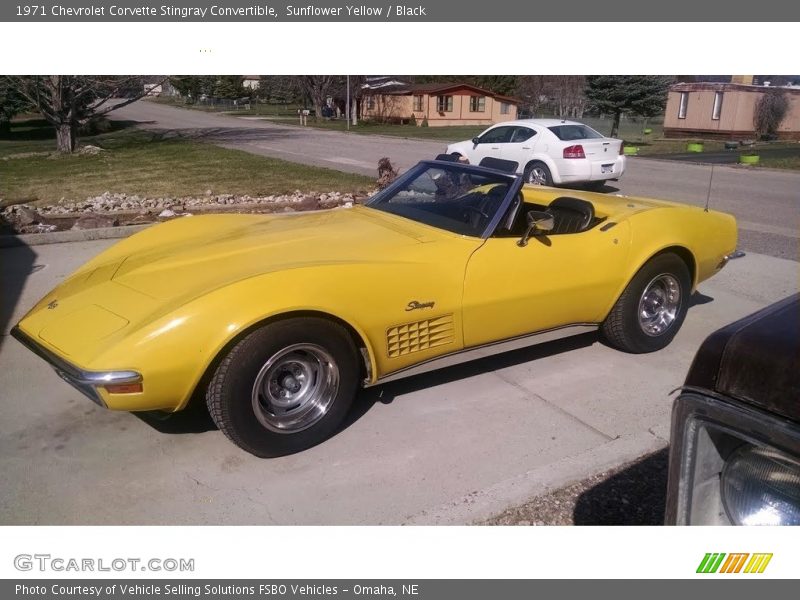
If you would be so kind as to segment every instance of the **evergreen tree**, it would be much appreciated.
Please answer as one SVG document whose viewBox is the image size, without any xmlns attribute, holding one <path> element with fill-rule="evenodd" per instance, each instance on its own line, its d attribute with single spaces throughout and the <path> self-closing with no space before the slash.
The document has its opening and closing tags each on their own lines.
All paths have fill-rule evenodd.
<svg viewBox="0 0 800 600">
<path fill-rule="evenodd" d="M 614 118 L 610 137 L 618 136 L 620 118 L 623 113 L 644 117 L 651 117 L 662 113 L 666 105 L 668 88 L 673 81 L 673 77 L 663 76 L 586 76 L 586 95 L 589 101 L 602 112 L 612 114 Z"/>
<path fill-rule="evenodd" d="M 20 94 L 10 78 L 5 76 L 0 76 L 0 135 L 6 135 L 10 133 L 10 127 L 11 119 L 18 114 L 30 108 L 32 104 L 21 94 Z"/>
</svg>

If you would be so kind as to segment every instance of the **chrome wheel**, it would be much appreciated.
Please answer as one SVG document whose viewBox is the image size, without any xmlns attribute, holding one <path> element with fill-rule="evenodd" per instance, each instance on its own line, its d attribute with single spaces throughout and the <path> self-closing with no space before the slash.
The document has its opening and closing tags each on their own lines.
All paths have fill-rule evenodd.
<svg viewBox="0 0 800 600">
<path fill-rule="evenodd" d="M 548 175 L 544 168 L 538 165 L 532 167 L 529 172 L 528 177 L 527 183 L 538 185 L 548 185 Z"/>
<path fill-rule="evenodd" d="M 295 344 L 281 350 L 269 358 L 257 374 L 252 391 L 252 403 L 255 414 L 261 424 L 269 430 L 280 433 L 295 433 L 311 427 L 326 415 L 337 393 L 339 384 L 339 370 L 332 356 L 323 347 L 313 344 Z"/>
<path fill-rule="evenodd" d="M 638 311 L 639 325 L 644 333 L 652 337 L 660 336 L 670 328 L 675 321 L 679 311 L 681 302 L 681 290 L 679 282 L 672 274 L 660 274 L 651 280 L 644 290 L 639 302 Z"/>
</svg>

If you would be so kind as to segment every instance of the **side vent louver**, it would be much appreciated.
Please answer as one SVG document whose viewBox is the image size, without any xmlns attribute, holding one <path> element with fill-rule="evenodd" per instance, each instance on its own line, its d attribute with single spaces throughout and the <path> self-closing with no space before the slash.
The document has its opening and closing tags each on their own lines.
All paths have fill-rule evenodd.
<svg viewBox="0 0 800 600">
<path fill-rule="evenodd" d="M 449 314 L 434 318 L 391 327 L 387 332 L 388 356 L 393 358 L 451 343 L 454 341 L 454 332 L 453 315 Z"/>
</svg>

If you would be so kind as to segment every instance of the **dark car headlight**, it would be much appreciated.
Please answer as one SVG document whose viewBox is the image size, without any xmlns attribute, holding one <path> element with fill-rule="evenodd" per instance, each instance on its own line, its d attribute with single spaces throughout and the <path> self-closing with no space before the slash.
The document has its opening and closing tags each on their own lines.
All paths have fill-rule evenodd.
<svg viewBox="0 0 800 600">
<path fill-rule="evenodd" d="M 800 426 L 789 420 L 732 400 L 684 391 L 676 401 L 673 410 L 669 480 L 666 513 L 667 524 L 726 525 L 800 525 Z"/>
<path fill-rule="evenodd" d="M 721 474 L 721 496 L 727 515 L 732 523 L 739 525 L 800 525 L 800 464 L 784 454 L 772 448 L 760 447 L 747 444 L 737 449 L 727 461 Z"/>
</svg>

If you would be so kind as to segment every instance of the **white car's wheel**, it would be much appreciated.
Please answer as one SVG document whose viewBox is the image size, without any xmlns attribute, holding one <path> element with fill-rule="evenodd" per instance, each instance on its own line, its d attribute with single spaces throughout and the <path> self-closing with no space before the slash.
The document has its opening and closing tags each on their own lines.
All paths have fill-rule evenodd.
<svg viewBox="0 0 800 600">
<path fill-rule="evenodd" d="M 548 167 L 543 162 L 535 162 L 529 163 L 524 172 L 524 179 L 525 183 L 536 185 L 549 186 L 553 186 L 553 181 L 551 173 Z"/>
</svg>

